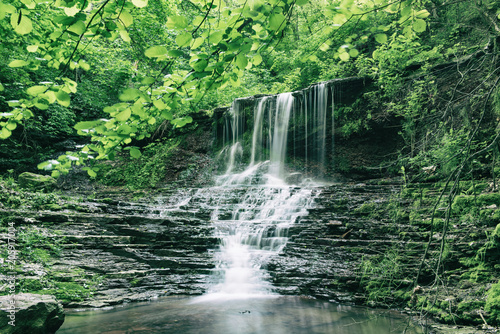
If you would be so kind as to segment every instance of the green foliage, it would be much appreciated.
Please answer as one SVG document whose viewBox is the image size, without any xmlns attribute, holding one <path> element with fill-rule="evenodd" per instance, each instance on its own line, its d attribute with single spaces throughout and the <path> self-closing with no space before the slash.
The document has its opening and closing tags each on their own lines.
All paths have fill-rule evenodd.
<svg viewBox="0 0 500 334">
<path fill-rule="evenodd" d="M 131 189 L 154 188 L 160 184 L 166 176 L 165 174 L 167 164 L 172 153 L 180 143 L 179 140 L 167 140 L 156 142 L 149 145 L 144 148 L 141 156 L 136 158 L 138 160 L 133 162 L 127 157 L 120 157 L 118 162 L 108 162 L 99 164 L 99 174 L 97 178 L 100 182 L 110 186 L 126 186 Z"/>
</svg>

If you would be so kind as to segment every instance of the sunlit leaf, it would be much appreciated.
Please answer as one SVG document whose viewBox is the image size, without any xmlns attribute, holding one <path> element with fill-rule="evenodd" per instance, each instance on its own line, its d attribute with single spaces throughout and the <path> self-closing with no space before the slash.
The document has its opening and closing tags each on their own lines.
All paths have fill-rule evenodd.
<svg viewBox="0 0 500 334">
<path fill-rule="evenodd" d="M 120 14 L 119 19 L 123 24 L 125 27 L 129 27 L 133 22 L 133 16 L 126 10 L 122 10 L 122 11 Z"/>
<path fill-rule="evenodd" d="M 188 21 L 186 17 L 177 15 L 173 15 L 169 17 L 166 24 L 167 28 L 172 29 L 185 29 L 188 25 Z"/>
<path fill-rule="evenodd" d="M 350 59 L 350 55 L 346 52 L 343 52 L 339 54 L 339 58 L 343 61 L 348 61 Z"/>
<path fill-rule="evenodd" d="M 131 39 L 127 31 L 125 30 L 121 30 L 119 31 L 120 37 L 121 37 L 123 41 L 127 42 L 131 42 Z"/>
<path fill-rule="evenodd" d="M 252 63 L 257 66 L 258 65 L 263 62 L 261 61 L 263 60 L 261 55 L 260 54 L 256 54 L 252 59 Z"/>
<path fill-rule="evenodd" d="M 27 51 L 33 53 L 37 51 L 38 49 L 38 45 L 30 45 L 28 46 L 27 47 Z"/>
<path fill-rule="evenodd" d="M 59 91 L 55 92 L 55 95 L 58 103 L 63 106 L 68 107 L 69 107 L 70 103 L 70 98 L 69 94 L 61 89 Z"/>
<path fill-rule="evenodd" d="M 126 109 L 115 116 L 115 120 L 123 122 L 129 119 L 131 115 L 131 110 L 132 109 L 128 108 Z"/>
<path fill-rule="evenodd" d="M 241 52 L 236 58 L 236 64 L 241 70 L 245 69 L 248 63 L 248 60 L 245 54 L 241 54 Z"/>
<path fill-rule="evenodd" d="M 286 25 L 285 24 L 284 22 L 286 18 L 285 17 L 282 13 L 275 13 L 273 14 L 272 14 L 269 20 L 269 28 L 272 30 L 277 30 L 282 28 Z"/>
<path fill-rule="evenodd" d="M 379 43 L 383 44 L 386 43 L 388 38 L 386 34 L 385 34 L 380 33 L 375 35 L 375 40 Z"/>
<path fill-rule="evenodd" d="M 4 127 L 4 128 L 1 129 L 0 134 L 0 139 L 5 139 L 11 136 L 11 131 Z"/>
<path fill-rule="evenodd" d="M 202 45 L 205 39 L 200 37 L 199 37 L 195 39 L 191 42 L 191 49 L 196 49 Z"/>
<path fill-rule="evenodd" d="M 191 123 L 193 120 L 191 116 L 188 116 L 186 117 L 179 118 L 172 120 L 171 119 L 171 123 L 177 128 L 185 126 L 187 124 Z"/>
<path fill-rule="evenodd" d="M 130 154 L 132 158 L 136 159 L 138 158 L 142 155 L 140 150 L 138 148 L 132 147 L 130 150 Z"/>
<path fill-rule="evenodd" d="M 76 23 L 67 28 L 67 30 L 74 33 L 78 35 L 80 35 L 84 33 L 86 29 L 85 23 L 81 21 L 77 21 Z"/>
<path fill-rule="evenodd" d="M 26 16 L 21 13 L 15 13 L 11 14 L 11 25 L 16 33 L 23 35 L 30 33 L 32 30 L 32 21 Z"/>
<path fill-rule="evenodd" d="M 71 7 L 64 7 L 64 11 L 67 16 L 71 16 L 72 17 L 80 11 L 77 6 L 76 4 L 75 6 Z"/>
<path fill-rule="evenodd" d="M 138 97 L 140 96 L 140 91 L 136 89 L 132 88 L 127 88 L 129 89 L 125 89 L 119 96 L 119 99 L 122 101 L 129 101 L 134 100 Z"/>
<path fill-rule="evenodd" d="M 141 8 L 146 7 L 148 3 L 148 0 L 132 0 L 132 2 L 136 7 Z"/>
<path fill-rule="evenodd" d="M 38 95 L 45 92 L 48 88 L 47 86 L 35 85 L 37 86 L 33 86 L 27 89 L 27 93 L 33 96 L 37 96 Z"/>
<path fill-rule="evenodd" d="M 191 33 L 187 32 L 184 32 L 176 37 L 176 44 L 180 46 L 181 47 L 187 46 L 190 44 L 192 37 Z"/>
<path fill-rule="evenodd" d="M 221 31 L 217 31 L 213 33 L 209 36 L 208 42 L 212 44 L 217 44 L 222 40 L 223 36 L 223 32 Z"/>
<path fill-rule="evenodd" d="M 29 62 L 22 60 L 12 60 L 8 65 L 8 66 L 13 68 L 26 66 L 27 64 L 28 66 Z"/>
<path fill-rule="evenodd" d="M 412 29 L 416 32 L 424 32 L 426 29 L 426 23 L 424 20 L 420 19 L 417 19 L 413 21 L 412 25 Z"/>
<path fill-rule="evenodd" d="M 350 49 L 349 52 L 350 57 L 354 57 L 353 58 L 358 56 L 359 55 L 359 51 L 356 49 Z"/>
<path fill-rule="evenodd" d="M 151 58 L 163 56 L 167 53 L 167 49 L 163 46 L 155 46 L 148 48 L 145 52 L 145 56 L 149 58 Z"/>
<path fill-rule="evenodd" d="M 92 178 L 94 178 L 98 175 L 97 174 L 94 170 L 89 168 L 87 171 L 88 175 Z"/>
</svg>

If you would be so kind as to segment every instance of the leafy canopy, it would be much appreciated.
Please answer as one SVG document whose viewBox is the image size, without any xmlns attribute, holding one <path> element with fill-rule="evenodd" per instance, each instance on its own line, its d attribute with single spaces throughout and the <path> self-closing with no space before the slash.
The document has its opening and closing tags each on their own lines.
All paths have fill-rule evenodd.
<svg viewBox="0 0 500 334">
<path fill-rule="evenodd" d="M 140 79 L 119 93 L 120 102 L 103 108 L 107 116 L 96 120 L 79 122 L 74 127 L 79 135 L 91 137 L 91 141 L 77 153 L 69 153 L 57 159 L 40 164 L 39 168 L 53 171 L 54 176 L 67 171 L 73 163 L 81 163 L 88 158 L 113 159 L 116 150 L 127 149 L 133 158 L 141 157 L 141 152 L 133 142 L 150 136 L 160 123 L 168 122 L 176 128 L 192 122 L 190 112 L 195 111 L 207 92 L 229 86 L 238 87 L 245 71 L 259 65 L 290 29 L 294 12 L 302 6 L 309 6 L 309 0 L 239 0 L 233 1 L 191 0 L 174 2 L 170 7 L 168 15 L 162 27 L 169 38 L 162 40 L 156 45 L 149 45 L 140 52 L 153 64 L 139 75 Z M 2 0 L 0 4 L 0 28 L 6 32 L 6 45 L 22 45 L 24 52 L 8 63 L 8 67 L 36 71 L 43 67 L 53 68 L 61 73 L 55 80 L 38 82 L 26 88 L 22 99 L 7 101 L 10 109 L 0 113 L 0 139 L 6 139 L 25 120 L 33 117 L 38 110 L 46 110 L 52 104 L 70 107 L 71 96 L 77 92 L 78 82 L 69 78 L 69 74 L 75 71 L 90 71 L 92 64 L 88 61 L 87 48 L 99 40 L 132 44 L 140 26 L 135 23 L 147 14 L 147 6 L 155 9 L 164 3 L 160 0 L 63 0 L 45 2 L 38 0 L 15 0 L 8 3 Z M 314 59 L 316 50 L 327 50 L 333 43 L 337 32 L 349 24 L 366 21 L 376 12 L 392 17 L 388 24 L 376 27 L 369 32 L 379 44 L 388 41 L 387 31 L 394 28 L 406 36 L 426 30 L 425 18 L 430 14 L 426 11 L 417 9 L 422 1 L 402 1 L 372 0 L 368 1 L 338 0 L 330 4 L 318 0 L 310 1 L 324 10 L 325 30 L 320 41 L 303 60 Z M 345 62 L 360 53 L 350 44 L 340 46 L 335 56 Z M 88 167 L 88 175 L 95 176 L 95 171 Z M 353 38 L 368 39 L 367 35 L 360 35 Z M 0 82 L 0 91 L 6 89 Z"/>
</svg>

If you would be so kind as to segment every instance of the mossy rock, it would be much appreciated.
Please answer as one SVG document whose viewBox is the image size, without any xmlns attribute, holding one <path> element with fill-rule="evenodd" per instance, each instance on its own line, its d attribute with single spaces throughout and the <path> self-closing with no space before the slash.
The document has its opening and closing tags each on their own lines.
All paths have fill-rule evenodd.
<svg viewBox="0 0 500 334">
<path fill-rule="evenodd" d="M 0 307 L 0 333 L 11 334 L 23 334 L 27 333 L 34 334 L 47 334 L 54 333 L 59 329 L 63 322 L 65 317 L 62 305 L 56 301 L 55 297 L 48 295 L 41 295 L 20 293 L 13 296 L 0 296 Z M 15 299 L 15 304 L 10 303 Z"/>
<path fill-rule="evenodd" d="M 18 183 L 22 188 L 38 190 L 53 190 L 57 186 L 57 182 L 54 178 L 50 176 L 37 174 L 29 172 L 24 172 L 19 175 L 18 179 Z"/>
</svg>

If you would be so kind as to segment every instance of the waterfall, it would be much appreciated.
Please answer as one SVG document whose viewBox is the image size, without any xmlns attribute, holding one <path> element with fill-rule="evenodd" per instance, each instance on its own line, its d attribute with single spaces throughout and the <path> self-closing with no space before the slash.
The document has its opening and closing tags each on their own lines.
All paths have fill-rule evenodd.
<svg viewBox="0 0 500 334">
<path fill-rule="evenodd" d="M 288 128 L 291 111 L 293 104 L 293 97 L 291 93 L 285 93 L 279 95 L 277 99 L 274 123 L 274 130 L 272 140 L 272 148 L 270 156 L 271 168 L 271 174 L 276 177 L 284 177 L 284 165 L 286 156 Z"/>
<path fill-rule="evenodd" d="M 308 214 L 308 209 L 314 207 L 314 199 L 318 192 L 311 182 L 307 183 L 301 178 L 293 180 L 294 185 L 289 185 L 290 178 L 286 164 L 288 155 L 299 156 L 309 162 L 319 165 L 318 176 L 323 176 L 326 169 L 327 118 L 332 116 L 328 115 L 328 89 L 326 84 L 319 84 L 308 89 L 301 94 L 287 93 L 260 98 L 252 104 L 243 99 L 235 100 L 232 104 L 224 133 L 228 135 L 225 139 L 226 147 L 222 150 L 226 160 L 225 173 L 217 177 L 216 186 L 207 190 L 206 196 L 213 197 L 214 204 L 211 219 L 216 231 L 216 236 L 221 240 L 220 246 L 214 253 L 217 264 L 214 274 L 214 285 L 206 296 L 199 297 L 196 301 L 221 300 L 240 298 L 268 297 L 274 295 L 269 275 L 264 268 L 270 258 L 280 253 L 287 242 L 288 229 L 299 219 Z M 251 137 L 244 133 L 252 129 Z M 289 133 L 293 126 L 293 135 Z M 249 163 L 244 163 L 245 156 Z"/>
</svg>

